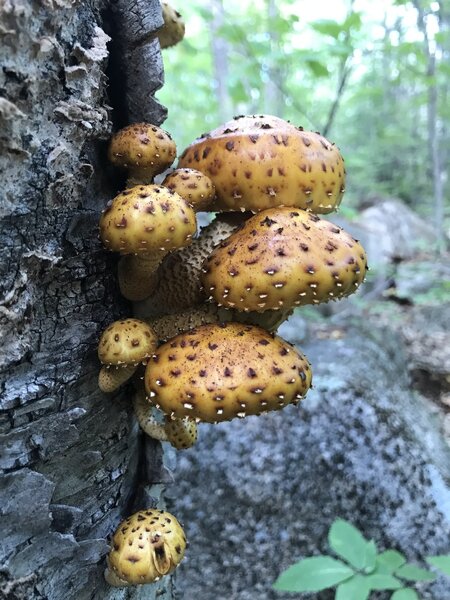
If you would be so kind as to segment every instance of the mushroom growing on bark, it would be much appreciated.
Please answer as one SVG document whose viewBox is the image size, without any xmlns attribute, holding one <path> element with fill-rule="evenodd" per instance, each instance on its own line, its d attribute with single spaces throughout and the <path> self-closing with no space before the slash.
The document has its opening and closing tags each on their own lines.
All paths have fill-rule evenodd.
<svg viewBox="0 0 450 600">
<path fill-rule="evenodd" d="M 183 558 L 187 543 L 183 529 L 177 519 L 171 514 L 163 510 L 153 509 L 148 509 L 137 512 L 122 522 L 114 534 L 111 543 L 111 550 L 107 558 L 107 568 L 105 572 L 105 579 L 111 585 L 117 587 L 125 587 L 131 585 L 152 583 L 169 574 L 176 568 Z"/>
<path fill-rule="evenodd" d="M 116 166 L 127 169 L 129 176 L 127 187 L 139 184 L 152 183 L 155 175 L 160 174 L 172 164 L 176 156 L 176 146 L 169 133 L 154 125 L 146 123 L 136 123 L 123 128 L 112 137 L 108 151 L 108 159 Z"/>
<path fill-rule="evenodd" d="M 162 2 L 162 13 L 164 24 L 158 33 L 158 37 L 160 44 L 162 50 L 173 46 L 179 43 L 184 38 L 185 30 L 185 24 L 180 13 L 173 8 L 168 2 Z"/>
<path fill-rule="evenodd" d="M 311 384 L 311 369 L 306 357 L 291 345 L 261 328 L 237 323 L 203 325 L 175 337 L 158 348 L 147 365 L 145 373 L 145 386 L 150 401 L 171 417 L 180 418 L 187 416 L 196 420 L 212 423 L 250 415 L 258 415 L 269 410 L 278 410 L 289 404 L 295 404 L 304 397 Z"/>
<path fill-rule="evenodd" d="M 100 371 L 98 380 L 100 389 L 104 392 L 112 392 L 129 379 L 135 372 L 139 364 L 145 363 L 155 350 L 157 345 L 157 339 L 152 329 L 145 322 L 130 318 L 116 321 L 109 325 L 100 337 L 98 348 L 98 357 L 103 366 Z"/>
<path fill-rule="evenodd" d="M 207 210 L 215 196 L 215 188 L 210 178 L 203 173 L 194 169 L 176 169 L 165 177 L 162 185 L 176 192 L 190 203 L 196 212 Z"/>
<path fill-rule="evenodd" d="M 149 436 L 160 441 L 167 441 L 178 450 L 187 449 L 194 445 L 197 440 L 197 425 L 194 419 L 187 417 L 178 419 L 165 416 L 163 422 L 157 419 L 154 413 L 154 407 L 148 403 L 144 389 L 139 389 L 135 394 L 133 402 L 134 410 L 141 429 Z"/>
<path fill-rule="evenodd" d="M 178 168 L 194 168 L 208 175 L 215 185 L 217 200 L 214 205 L 214 210 L 251 210 L 256 211 L 280 205 L 291 206 L 310 210 L 316 213 L 328 213 L 337 208 L 345 190 L 345 171 L 343 159 L 336 146 L 318 133 L 306 131 L 277 117 L 266 115 L 237 117 L 193 142 L 182 154 L 178 164 Z"/>
<path fill-rule="evenodd" d="M 100 237 L 107 250 L 115 251 L 127 256 L 119 262 L 119 284 L 123 295 L 130 300 L 141 300 L 149 296 L 155 288 L 157 280 L 156 269 L 166 254 L 173 250 L 190 244 L 192 237 L 196 230 L 196 218 L 193 210 L 187 201 L 176 193 L 158 185 L 141 185 L 122 191 L 105 209 L 100 220 Z"/>
<path fill-rule="evenodd" d="M 231 235 L 214 250 L 204 263 L 202 281 L 205 289 L 218 304 L 228 308 L 235 308 L 241 311 L 258 311 L 287 309 L 306 304 L 315 304 L 341 298 L 355 292 L 364 278 L 367 267 L 366 255 L 362 246 L 341 228 L 311 213 L 298 209 L 280 207 L 263 211 L 248 219 L 241 229 Z"/>
</svg>

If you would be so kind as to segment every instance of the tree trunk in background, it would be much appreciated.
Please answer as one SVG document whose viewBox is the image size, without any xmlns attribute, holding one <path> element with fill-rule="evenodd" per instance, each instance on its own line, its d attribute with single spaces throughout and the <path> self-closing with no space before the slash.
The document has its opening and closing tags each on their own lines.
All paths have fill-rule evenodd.
<svg viewBox="0 0 450 600">
<path fill-rule="evenodd" d="M 269 60 L 268 78 L 265 85 L 265 110 L 268 114 L 272 114 L 282 118 L 284 113 L 283 74 L 279 64 L 270 57 Z M 267 34 L 270 40 L 271 53 L 279 52 L 280 44 L 279 36 L 276 29 L 273 25 L 274 19 L 277 19 L 279 13 L 276 0 L 267 0 L 266 10 L 267 14 Z"/>
<path fill-rule="evenodd" d="M 224 24 L 224 9 L 222 0 L 211 0 L 211 10 L 213 15 L 213 19 L 211 23 L 211 47 L 212 53 L 214 78 L 216 85 L 216 97 L 219 109 L 218 112 L 221 122 L 225 122 L 231 119 L 231 105 L 227 87 L 228 75 L 228 46 L 226 40 L 217 33 L 219 28 Z"/>
<path fill-rule="evenodd" d="M 1 235 L 0 367 L 3 373 L 0 394 L 0 504 L 1 508 L 0 575 L 0 598 L 15 599 L 75 600 L 125 598 L 173 598 L 170 577 L 156 585 L 122 590 L 108 587 L 103 580 L 106 540 L 124 516 L 139 508 L 159 503 L 164 480 L 170 480 L 159 444 L 141 438 L 125 391 L 110 397 L 98 392 L 96 345 L 101 330 L 114 319 L 130 313 L 130 308 L 119 296 L 115 273 L 117 260 L 105 254 L 97 238 L 99 213 L 121 184 L 106 160 L 106 142 L 114 125 L 145 119 L 161 124 L 166 112 L 151 96 L 162 84 L 162 61 L 154 31 L 163 23 L 158 0 L 87 0 L 7 0 L 0 5 L 0 34 L 1 50 L 0 97 L 2 191 L 0 203 Z"/>
<path fill-rule="evenodd" d="M 430 39 L 427 24 L 427 17 L 419 2 L 415 0 L 414 5 L 418 14 L 417 22 L 419 31 L 424 35 L 424 48 L 427 59 L 427 64 L 426 75 L 428 80 L 427 85 L 428 92 L 427 109 L 428 144 L 429 152 L 429 166 L 433 182 L 434 212 L 434 218 L 436 234 L 436 251 L 443 254 L 444 248 L 444 240 L 445 236 L 443 227 L 444 223 L 444 205 L 443 178 L 438 127 L 438 83 L 436 79 L 436 70 L 437 52 L 441 53 L 436 40 Z"/>
</svg>

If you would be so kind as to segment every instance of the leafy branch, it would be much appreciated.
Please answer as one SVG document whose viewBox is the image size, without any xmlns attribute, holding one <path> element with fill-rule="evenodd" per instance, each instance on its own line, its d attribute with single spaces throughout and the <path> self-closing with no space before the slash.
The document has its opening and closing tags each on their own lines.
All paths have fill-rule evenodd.
<svg viewBox="0 0 450 600">
<path fill-rule="evenodd" d="M 392 600 L 419 600 L 418 593 L 405 582 L 431 582 L 436 578 L 436 574 L 428 570 L 409 563 L 403 554 L 395 550 L 388 550 L 378 553 L 374 540 L 367 541 L 358 529 L 346 521 L 338 518 L 332 525 L 328 534 L 329 545 L 339 559 L 329 556 L 319 556 L 306 558 L 291 566 L 279 576 L 273 586 L 275 590 L 293 592 L 317 592 L 336 586 L 335 600 L 367 600 L 372 591 L 393 590 Z M 450 577 L 450 554 L 425 558 L 428 563 Z"/>
</svg>

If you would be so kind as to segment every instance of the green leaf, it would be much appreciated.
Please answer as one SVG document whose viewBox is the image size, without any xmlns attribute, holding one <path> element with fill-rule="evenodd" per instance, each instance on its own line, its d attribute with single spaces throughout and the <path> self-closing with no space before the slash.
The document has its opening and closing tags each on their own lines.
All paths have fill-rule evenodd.
<svg viewBox="0 0 450 600">
<path fill-rule="evenodd" d="M 408 588 L 406 588 L 395 591 L 390 600 L 420 600 L 419 597 L 416 592 L 412 589 Z"/>
<path fill-rule="evenodd" d="M 311 27 L 316 31 L 321 34 L 330 36 L 337 39 L 339 35 L 343 30 L 341 25 L 335 21 L 326 19 L 322 19 L 311 23 Z"/>
<path fill-rule="evenodd" d="M 358 529 L 349 523 L 341 519 L 337 519 L 333 524 L 329 532 L 328 538 L 330 546 L 338 555 L 346 560 L 354 567 L 362 570 L 375 568 L 376 548 L 374 542 L 368 542 L 362 535 Z"/>
<path fill-rule="evenodd" d="M 319 61 L 315 60 L 307 60 L 306 63 L 308 67 L 309 67 L 316 77 L 326 77 L 330 74 L 327 68 L 324 64 Z"/>
<path fill-rule="evenodd" d="M 335 600 L 366 600 L 369 598 L 370 590 L 365 577 L 359 574 L 357 574 L 347 581 L 339 584 L 336 591 Z"/>
<path fill-rule="evenodd" d="M 331 587 L 348 579 L 354 575 L 353 570 L 343 563 L 330 557 L 324 556 L 318 556 L 304 559 L 290 567 L 279 576 L 273 586 L 275 590 L 298 592 L 313 592 L 322 590 Z"/>
<path fill-rule="evenodd" d="M 365 578 L 367 583 L 372 590 L 394 590 L 402 587 L 402 582 L 391 575 L 387 574 L 375 573 L 369 575 Z"/>
<path fill-rule="evenodd" d="M 397 551 L 393 550 L 388 550 L 379 554 L 376 559 L 377 565 L 380 569 L 380 572 L 391 574 L 397 569 L 401 566 L 406 563 L 406 559 L 403 554 Z"/>
<path fill-rule="evenodd" d="M 414 565 L 406 564 L 399 568 L 395 571 L 395 575 L 404 579 L 412 581 L 430 581 L 435 579 L 436 575 L 424 569 L 418 567 Z"/>
<path fill-rule="evenodd" d="M 442 571 L 445 575 L 450 576 L 450 555 L 441 555 L 439 556 L 434 556 L 426 558 L 426 560 L 428 563 Z"/>
</svg>

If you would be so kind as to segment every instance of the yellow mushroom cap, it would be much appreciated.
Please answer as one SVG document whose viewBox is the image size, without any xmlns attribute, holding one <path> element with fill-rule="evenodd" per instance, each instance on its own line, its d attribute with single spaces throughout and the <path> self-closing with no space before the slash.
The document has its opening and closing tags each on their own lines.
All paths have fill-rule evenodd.
<svg viewBox="0 0 450 600">
<path fill-rule="evenodd" d="M 168 251 L 188 245 L 196 229 L 196 219 L 194 211 L 187 201 L 176 193 L 162 186 L 153 184 L 136 186 L 124 191 L 114 198 L 102 214 L 100 221 L 100 236 L 104 245 L 108 250 L 121 252 L 122 254 L 139 253 L 151 253 L 161 251 Z"/>
<path fill-rule="evenodd" d="M 109 569 L 119 578 L 129 584 L 147 584 L 158 580 L 161 576 L 166 575 L 173 571 L 183 558 L 186 546 L 186 539 L 182 527 L 173 515 L 163 510 L 149 509 L 134 514 L 120 524 L 111 541 L 112 548 L 107 560 Z"/>
<path fill-rule="evenodd" d="M 318 303 L 340 298 L 354 292 L 363 280 L 367 267 L 366 255 L 362 245 L 339 227 L 309 212 L 287 207 L 280 207 L 263 211 L 248 219 L 241 229 L 231 235 L 214 250 L 203 265 L 202 282 L 206 292 L 220 305 L 245 311 L 264 311 Z"/>
<path fill-rule="evenodd" d="M 345 190 L 345 171 L 343 159 L 337 147 L 318 133 L 306 131 L 274 116 L 259 115 L 237 117 L 198 139 L 186 149 L 180 158 L 178 166 L 197 169 L 210 177 L 216 188 L 217 210 L 259 210 L 282 205 L 308 209 L 316 213 L 329 213 L 339 205 Z"/>
<path fill-rule="evenodd" d="M 279 409 L 290 403 L 296 403 L 306 394 L 311 382 L 311 369 L 306 357 L 285 341 L 261 328 L 237 323 L 203 325 L 175 337 L 159 347 L 147 365 L 145 376 L 146 390 L 152 403 L 156 404 L 165 413 L 173 417 L 187 416 L 206 422 L 218 422 Z"/>
<path fill-rule="evenodd" d="M 172 164 L 176 156 L 176 145 L 169 133 L 154 125 L 145 123 L 136 123 L 122 129 L 112 137 L 108 151 L 108 159 L 117 166 L 134 170 L 144 169 L 147 175 L 152 177 L 157 174 L 161 173 Z"/>
<path fill-rule="evenodd" d="M 190 203 L 196 211 L 201 211 L 207 208 L 215 196 L 215 189 L 214 185 L 209 177 L 197 170 L 196 169 L 176 169 L 166 177 L 161 184 L 176 192 Z"/>
<path fill-rule="evenodd" d="M 130 318 L 116 321 L 109 325 L 101 335 L 98 348 L 98 356 L 102 364 L 107 365 L 136 365 L 150 357 L 156 348 L 157 344 L 157 339 L 151 327 L 144 322 L 137 319 Z"/>
<path fill-rule="evenodd" d="M 167 2 L 162 2 L 162 13 L 164 24 L 157 34 L 160 42 L 161 50 L 175 45 L 181 41 L 184 37 L 185 31 L 185 24 L 181 14 L 177 11 Z"/>
</svg>

